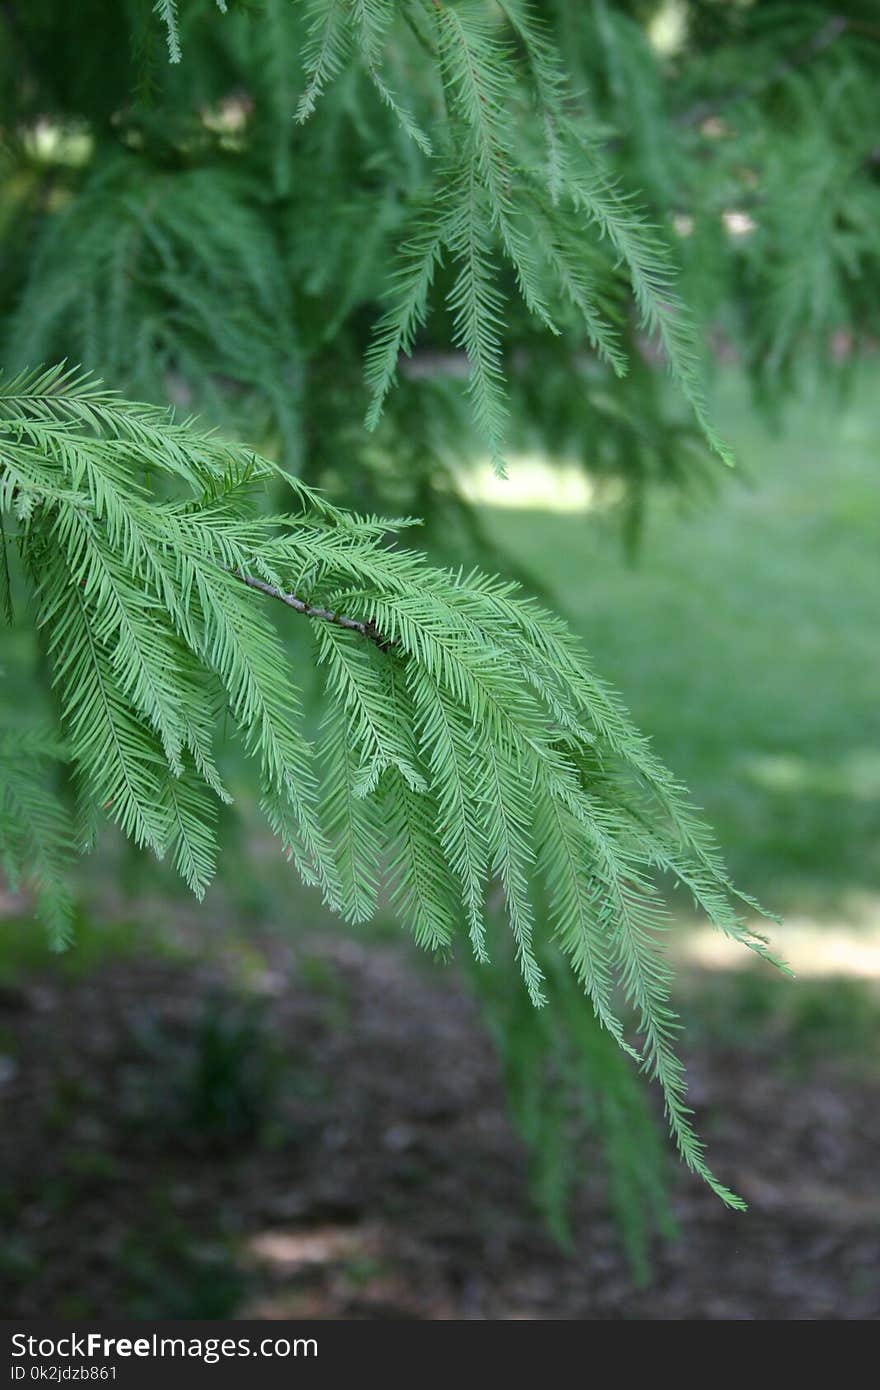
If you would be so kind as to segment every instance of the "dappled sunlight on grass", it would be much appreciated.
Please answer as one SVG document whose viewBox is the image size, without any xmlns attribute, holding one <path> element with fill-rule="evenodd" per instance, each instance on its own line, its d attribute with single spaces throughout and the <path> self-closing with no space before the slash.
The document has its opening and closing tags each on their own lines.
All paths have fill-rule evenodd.
<svg viewBox="0 0 880 1390">
<path fill-rule="evenodd" d="M 261 1231 L 247 1241 L 247 1253 L 261 1265 L 267 1266 L 275 1272 L 290 1274 L 311 1266 L 323 1265 L 375 1256 L 379 1247 L 379 1230 L 373 1226 L 353 1227 L 347 1225 L 301 1229 L 280 1228 Z"/>
<path fill-rule="evenodd" d="M 834 762 L 824 762 L 790 754 L 774 754 L 748 755 L 742 760 L 746 775 L 757 785 L 773 792 L 801 792 L 806 795 L 814 794 L 839 795 L 862 801 L 880 800 L 880 748 L 857 748 L 846 753 Z"/>
<path fill-rule="evenodd" d="M 830 920 L 796 913 L 787 918 L 782 926 L 773 926 L 769 932 L 774 950 L 788 963 L 797 978 L 847 978 L 880 981 L 880 895 L 853 894 L 845 897 L 841 904 L 841 916 Z M 704 970 L 721 972 L 751 970 L 756 967 L 754 957 L 739 945 L 707 926 L 683 928 L 672 937 L 670 954 L 675 961 Z M 767 935 L 767 923 L 755 922 L 755 928 Z"/>
<path fill-rule="evenodd" d="M 880 489 L 877 475 L 880 429 L 874 374 L 866 369 L 865 381 L 845 401 L 815 398 L 795 404 L 778 433 L 757 416 L 744 382 L 733 372 L 722 373 L 716 387 L 718 418 L 740 461 L 738 470 L 721 478 L 717 496 L 689 503 L 658 490 L 650 498 L 640 556 L 632 565 L 589 483 L 539 459 L 510 459 L 510 480 L 488 480 L 476 494 L 491 540 L 540 581 L 544 592 L 581 633 L 596 669 L 617 687 L 635 720 L 705 812 L 738 883 L 781 914 L 836 921 L 850 893 L 880 894 L 880 644 L 877 640 L 877 600 L 880 593 Z"/>
<path fill-rule="evenodd" d="M 85 125 L 72 122 L 59 122 L 42 117 L 32 126 L 21 131 L 20 136 L 23 146 L 32 160 L 43 165 L 60 165 L 78 169 L 89 162 L 94 150 L 94 137 Z"/>
<path fill-rule="evenodd" d="M 508 461 L 508 478 L 498 478 L 488 460 L 480 460 L 463 469 L 458 476 L 458 485 L 462 494 L 470 503 L 503 509 L 525 510 L 567 514 L 579 514 L 606 509 L 619 503 L 623 495 L 623 483 L 617 479 L 593 479 L 577 462 L 551 461 L 538 454 L 511 455 Z"/>
</svg>

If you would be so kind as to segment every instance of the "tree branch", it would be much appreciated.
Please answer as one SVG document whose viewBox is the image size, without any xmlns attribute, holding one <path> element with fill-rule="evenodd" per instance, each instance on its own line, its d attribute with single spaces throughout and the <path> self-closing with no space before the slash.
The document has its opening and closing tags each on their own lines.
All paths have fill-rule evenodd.
<svg viewBox="0 0 880 1390">
<path fill-rule="evenodd" d="M 293 593 L 287 593 L 264 581 L 235 570 L 234 575 L 249 587 L 278 600 L 305 616 L 321 620 L 358 633 L 375 644 L 382 651 L 390 650 L 391 642 L 380 633 L 372 619 L 364 621 L 355 619 L 319 606 L 310 604 Z"/>
<path fill-rule="evenodd" d="M 846 16 L 832 15 L 813 36 L 792 55 L 782 59 L 766 74 L 741 87 L 699 102 L 678 115 L 675 119 L 678 124 L 687 126 L 698 124 L 724 107 L 758 95 L 794 71 L 835 42 L 840 36 L 855 29 L 870 36 L 877 36 L 870 33 L 873 26 L 857 24 Z"/>
</svg>

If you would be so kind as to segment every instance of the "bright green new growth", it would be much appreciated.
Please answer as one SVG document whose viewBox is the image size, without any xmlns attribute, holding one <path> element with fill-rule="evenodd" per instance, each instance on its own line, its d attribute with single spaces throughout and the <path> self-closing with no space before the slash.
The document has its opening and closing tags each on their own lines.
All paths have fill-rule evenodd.
<svg viewBox="0 0 880 1390">
<path fill-rule="evenodd" d="M 306 882 L 319 885 L 326 902 L 355 922 L 373 914 L 381 878 L 420 945 L 446 952 L 466 929 L 475 958 L 485 960 L 485 901 L 490 884 L 500 883 L 522 979 L 535 1006 L 544 1002 L 539 935 L 550 930 L 605 1028 L 628 1051 L 615 987 L 636 1011 L 641 1065 L 662 1087 L 670 1129 L 682 1157 L 731 1206 L 743 1205 L 709 1170 L 690 1119 L 661 942 L 667 916 L 661 874 L 674 875 L 719 928 L 769 960 L 766 944 L 736 912 L 735 893 L 707 832 L 614 696 L 590 670 L 579 644 L 562 623 L 499 579 L 438 569 L 390 540 L 405 523 L 360 517 L 337 509 L 259 456 L 148 406 L 127 403 L 86 377 L 56 368 L 0 384 L 0 508 L 47 645 L 66 748 L 75 779 L 84 845 L 105 813 L 136 843 L 167 857 L 199 897 L 214 874 L 216 807 L 229 799 L 215 761 L 214 732 L 222 710 L 255 765 L 267 821 Z M 16 774 L 4 784 L 0 836 L 5 863 L 36 881 L 56 943 L 65 935 L 64 867 L 70 846 L 63 819 L 40 792 L 39 768 L 58 749 L 40 740 L 14 751 Z M 287 652 L 276 623 L 307 623 L 325 683 L 325 716 L 315 745 L 308 740 Z M 274 516 L 264 512 L 267 484 L 290 495 L 289 506 Z M 534 909 L 536 890 L 549 908 L 546 926 Z"/>
</svg>

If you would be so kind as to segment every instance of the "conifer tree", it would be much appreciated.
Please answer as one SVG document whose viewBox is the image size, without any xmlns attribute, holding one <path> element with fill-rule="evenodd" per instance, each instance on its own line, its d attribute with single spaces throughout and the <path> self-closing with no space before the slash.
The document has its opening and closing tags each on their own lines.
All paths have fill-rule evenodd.
<svg viewBox="0 0 880 1390">
<path fill-rule="evenodd" d="M 442 954 L 469 952 L 508 1059 L 514 1105 L 541 1153 L 539 1183 L 550 1219 L 562 1229 L 566 1164 L 557 1144 L 572 1117 L 553 1115 L 541 1077 L 570 1063 L 598 1089 L 623 1217 L 657 1201 L 656 1177 L 633 1154 L 633 1061 L 658 1082 L 678 1153 L 732 1207 L 742 1202 L 710 1172 L 688 1110 L 662 940 L 670 875 L 720 930 L 767 957 L 753 902 L 732 885 L 709 833 L 562 621 L 508 582 L 490 577 L 476 520 L 447 487 L 456 444 L 483 448 L 503 475 L 510 442 L 529 429 L 623 479 L 634 517 L 653 482 L 686 486 L 733 461 L 705 403 L 705 325 L 717 322 L 738 342 L 760 392 L 786 385 L 805 359 L 826 362 L 833 333 L 876 334 L 871 297 L 854 289 L 877 268 L 876 86 L 866 79 L 879 35 L 869 6 L 688 6 L 689 32 L 652 48 L 643 4 L 532 5 L 522 0 L 267 0 L 261 6 L 200 0 L 127 0 L 114 6 L 11 1 L 0 60 L 2 380 L 0 384 L 0 590 L 7 624 L 0 762 L 0 841 L 6 873 L 31 885 L 54 945 L 70 939 L 72 864 L 110 818 L 135 844 L 169 860 L 199 897 L 215 873 L 217 813 L 230 800 L 216 735 L 221 712 L 249 760 L 267 822 L 301 877 L 350 922 L 370 919 L 383 888 L 420 945 Z M 375 515 L 390 505 L 436 517 L 452 504 L 474 549 L 462 568 L 428 564 L 411 537 L 412 519 Z M 315 728 L 289 657 L 293 625 L 307 635 L 324 694 Z M 515 1004 L 486 893 L 496 883 L 528 1011 Z M 42 672 L 52 688 L 42 723 L 20 715 Z M 76 814 L 58 793 L 57 763 L 70 770 Z M 655 358 L 665 364 L 679 407 L 659 388 Z M 682 262 L 691 311 L 679 291 L 673 243 Z"/>
</svg>

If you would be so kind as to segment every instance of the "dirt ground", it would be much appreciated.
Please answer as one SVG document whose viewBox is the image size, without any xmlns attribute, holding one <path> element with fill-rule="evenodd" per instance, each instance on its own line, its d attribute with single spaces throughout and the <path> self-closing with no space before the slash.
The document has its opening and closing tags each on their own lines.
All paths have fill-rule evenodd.
<svg viewBox="0 0 880 1390">
<path fill-rule="evenodd" d="M 111 960 L 80 979 L 40 972 L 0 989 L 0 1226 L 0 1301 L 7 1317 L 135 1316 L 384 1319 L 871 1319 L 880 1314 L 880 1204 L 875 1177 L 880 1135 L 880 1087 L 826 1057 L 795 1078 L 758 1049 L 702 1044 L 689 1056 L 693 1098 L 717 1169 L 752 1204 L 747 1215 L 731 1214 L 686 1174 L 676 1177 L 674 1202 L 682 1238 L 654 1248 L 652 1283 L 636 1289 L 597 1184 L 587 1181 L 575 1217 L 575 1249 L 567 1254 L 553 1244 L 529 1203 L 523 1150 L 505 1117 L 495 1059 L 473 1003 L 452 972 L 419 967 L 394 948 L 334 937 L 294 946 L 275 941 L 251 969 L 251 1007 L 233 990 L 223 966 L 149 957 Z"/>
</svg>

